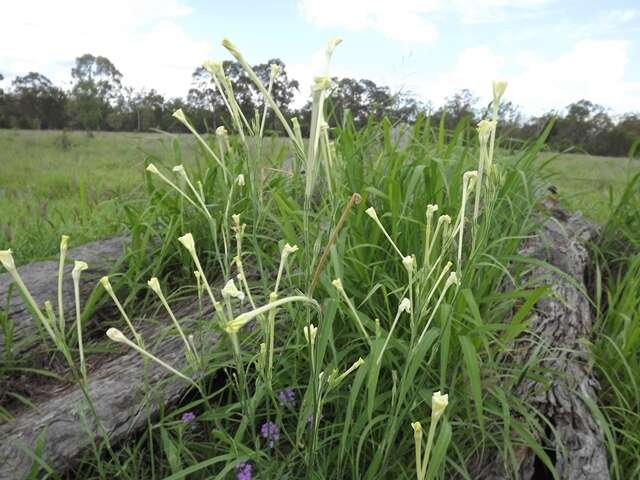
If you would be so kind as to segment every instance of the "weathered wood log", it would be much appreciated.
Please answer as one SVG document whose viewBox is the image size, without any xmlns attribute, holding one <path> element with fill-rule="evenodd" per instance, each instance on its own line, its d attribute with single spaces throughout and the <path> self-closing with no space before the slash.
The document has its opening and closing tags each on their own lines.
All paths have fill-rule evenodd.
<svg viewBox="0 0 640 480">
<path fill-rule="evenodd" d="M 513 345 L 513 357 L 511 361 L 516 365 L 524 365 L 542 344 L 551 352 L 542 359 L 541 366 L 551 372 L 546 385 L 531 379 L 525 379 L 516 388 L 516 395 L 543 414 L 554 427 L 556 444 L 545 446 L 555 451 L 555 467 L 561 479 L 576 480 L 609 480 L 607 458 L 602 429 L 592 415 L 583 398 L 587 398 L 596 404 L 598 385 L 590 366 L 587 342 L 592 332 L 592 315 L 585 291 L 585 275 L 590 259 L 584 243 L 594 237 L 595 227 L 578 214 L 571 216 L 549 204 L 552 215 L 542 225 L 537 235 L 524 242 L 519 251 L 522 255 L 544 261 L 570 276 L 574 281 L 547 267 L 538 266 L 526 272 L 520 280 L 534 286 L 550 285 L 552 294 L 538 302 L 527 332 L 519 337 Z M 502 480 L 514 478 L 514 473 L 506 470 L 506 460 L 498 455 L 488 455 L 482 465 L 475 467 L 475 478 Z M 533 451 L 524 447 L 517 453 L 519 468 L 515 478 L 526 480 L 536 478 L 536 457 Z"/>
<path fill-rule="evenodd" d="M 39 457 L 41 461 L 54 471 L 64 471 L 76 463 L 82 454 L 95 443 L 100 444 L 106 433 L 111 445 L 117 445 L 120 441 L 144 427 L 148 419 L 155 417 L 161 407 L 174 404 L 189 387 L 188 383 L 150 360 L 145 367 L 142 355 L 124 346 L 123 354 L 106 362 L 90 373 L 87 390 L 97 416 L 100 420 L 101 429 L 81 389 L 76 386 L 59 388 L 50 392 L 50 398 L 37 404 L 37 409 L 25 411 L 12 420 L 0 425 L 0 480 L 19 480 L 27 476 L 34 461 L 33 454 L 40 440 L 42 447 Z M 148 347 L 156 356 L 180 371 L 185 368 L 184 344 L 177 335 L 160 337 L 161 328 L 155 327 L 142 333 Z M 186 309 L 174 309 L 179 319 L 192 315 L 194 309 L 192 305 Z M 215 337 L 208 338 L 208 343 L 215 342 Z M 171 321 L 167 318 L 164 325 L 169 325 Z"/>
<path fill-rule="evenodd" d="M 82 260 L 88 263 L 89 269 L 82 274 L 80 285 L 81 302 L 85 301 L 95 286 L 98 279 L 112 270 L 116 261 L 123 256 L 125 247 L 128 241 L 124 235 L 107 239 L 95 241 L 70 250 L 67 254 L 68 262 L 64 269 L 63 294 L 63 304 L 66 320 L 70 322 L 75 320 L 75 308 L 73 284 L 71 274 L 74 260 Z M 47 300 L 57 307 L 57 295 L 58 261 L 38 261 L 19 267 L 18 270 L 23 280 L 36 302 L 41 306 Z M 6 318 L 14 324 L 12 343 L 13 356 L 18 356 L 32 349 L 39 340 L 34 334 L 38 329 L 17 288 L 13 286 Z M 0 274 L 0 308 L 5 309 L 8 293 L 13 281 L 8 272 Z M 0 329 L 0 345 L 4 348 L 5 343 L 4 332 Z"/>
</svg>

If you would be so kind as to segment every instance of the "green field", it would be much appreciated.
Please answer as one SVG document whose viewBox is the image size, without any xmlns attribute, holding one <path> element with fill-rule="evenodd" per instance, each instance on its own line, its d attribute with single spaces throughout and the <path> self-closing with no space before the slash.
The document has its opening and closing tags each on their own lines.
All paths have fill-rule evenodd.
<svg viewBox="0 0 640 480">
<path fill-rule="evenodd" d="M 81 132 L 0 130 L 0 164 L 2 168 L 0 179 L 0 248 L 10 247 L 19 253 L 17 259 L 20 263 L 33 259 L 57 254 L 60 234 L 70 234 L 73 246 L 112 234 L 122 229 L 119 222 L 123 202 L 141 196 L 144 185 L 144 162 L 146 157 L 173 162 L 172 138 L 179 138 L 183 151 L 183 161 L 188 163 L 194 154 L 194 145 L 190 135 L 173 135 L 154 133 L 95 133 L 91 136 Z M 625 158 L 599 157 L 577 154 L 563 154 L 552 160 L 548 170 L 550 182 L 557 186 L 566 206 L 571 209 L 579 209 L 587 216 L 601 223 L 608 217 L 610 189 L 614 197 L 620 193 L 629 178 L 640 171 L 640 160 L 631 162 Z"/>
<path fill-rule="evenodd" d="M 18 252 L 17 261 L 21 263 L 30 259 L 45 257 L 57 253 L 60 234 L 70 234 L 72 246 L 117 232 L 120 228 L 119 220 L 123 201 L 141 196 L 143 184 L 144 160 L 148 155 L 173 157 L 169 135 L 149 133 L 96 133 L 90 136 L 83 132 L 38 131 L 0 130 L 0 164 L 3 170 L 0 179 L 0 249 L 9 246 Z M 184 136 L 182 145 L 194 145 L 188 136 Z"/>
</svg>

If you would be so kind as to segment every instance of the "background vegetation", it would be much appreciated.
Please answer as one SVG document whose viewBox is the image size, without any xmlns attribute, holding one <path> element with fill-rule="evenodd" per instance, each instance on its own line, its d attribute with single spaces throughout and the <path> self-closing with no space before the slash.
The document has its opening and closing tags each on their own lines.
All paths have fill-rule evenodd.
<svg viewBox="0 0 640 480">
<path fill-rule="evenodd" d="M 77 58 L 71 72 L 73 83 L 68 90 L 56 86 L 44 75 L 33 72 L 14 78 L 9 89 L 4 92 L 0 89 L 0 128 L 93 130 L 112 131 L 148 131 L 154 129 L 177 132 L 187 131 L 170 115 L 182 107 L 200 132 L 212 125 L 224 125 L 229 129 L 232 123 L 220 94 L 203 67 L 195 68 L 192 77 L 192 87 L 184 98 L 165 98 L 154 89 L 137 91 L 125 85 L 122 74 L 112 62 L 104 57 L 86 54 Z M 553 111 L 534 118 L 525 117 L 513 103 L 507 102 L 501 105 L 498 117 L 504 136 L 518 140 L 510 146 L 516 149 L 523 141 L 540 134 L 551 120 L 556 120 L 547 143 L 555 151 L 571 149 L 596 155 L 625 156 L 640 133 L 640 114 L 635 112 L 613 117 L 604 108 L 585 99 L 569 105 L 562 111 Z M 478 100 L 467 90 L 456 92 L 441 107 L 422 102 L 409 92 L 393 93 L 391 89 L 367 79 L 334 78 L 334 87 L 330 93 L 331 103 L 328 117 L 340 121 L 345 111 L 350 110 L 355 126 L 362 127 L 370 120 L 386 117 L 392 121 L 414 122 L 419 113 L 438 118 L 444 114 L 446 128 L 453 129 L 463 118 L 473 125 L 487 114 L 489 106 L 479 105 Z M 300 84 L 288 76 L 283 61 L 273 59 L 252 67 L 264 84 L 268 83 L 271 63 L 282 67 L 274 82 L 272 93 L 274 100 L 287 118 L 297 116 L 304 134 L 308 133 L 311 116 L 311 102 L 297 109 L 291 105 Z M 224 68 L 231 83 L 239 106 L 246 118 L 253 118 L 254 112 L 263 105 L 263 100 L 254 84 L 237 61 L 224 61 Z M 284 133 L 274 117 L 267 121 L 267 129 Z"/>
</svg>

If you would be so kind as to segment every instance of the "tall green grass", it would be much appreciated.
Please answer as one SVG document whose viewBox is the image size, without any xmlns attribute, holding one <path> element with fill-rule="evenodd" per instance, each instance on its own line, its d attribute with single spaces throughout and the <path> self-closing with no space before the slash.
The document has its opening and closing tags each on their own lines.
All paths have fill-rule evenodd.
<svg viewBox="0 0 640 480">
<path fill-rule="evenodd" d="M 542 375 L 535 358 L 527 366 L 509 363 L 511 341 L 527 328 L 526 319 L 536 301 L 548 292 L 519 283 L 520 275 L 530 264 L 518 255 L 519 244 L 534 232 L 538 219 L 537 202 L 544 186 L 536 162 L 548 131 L 513 156 L 501 156 L 497 147 L 482 176 L 469 175 L 487 153 L 474 128 L 463 122 L 452 132 L 422 116 L 402 133 L 386 119 L 357 130 L 348 114 L 326 125 L 324 96 L 329 85 L 319 78 L 314 95 L 315 128 L 306 146 L 292 121 L 281 118 L 290 133 L 287 141 L 262 138 L 260 112 L 252 119 L 241 118 L 228 91 L 227 105 L 236 120 L 236 135 L 198 136 L 198 158 L 183 171 L 183 148 L 177 139 L 171 140 L 171 154 L 148 154 L 144 185 L 147 200 L 123 203 L 121 217 L 132 237 L 125 274 L 111 278 L 115 294 L 131 317 L 159 304 L 145 282 L 166 295 L 165 310 L 182 299 L 212 300 L 214 313 L 187 323 L 181 318 L 167 322 L 168 333 L 183 336 L 188 365 L 180 374 L 190 378 L 184 402 L 149 422 L 144 432 L 114 452 L 89 452 L 71 474 L 78 478 L 227 478 L 251 469 L 255 478 L 418 478 L 413 424 L 429 421 L 435 391 L 448 395 L 448 404 L 436 428 L 424 478 L 474 478 L 470 467 L 498 454 L 505 460 L 505 470 L 515 477 L 519 449 L 529 447 L 556 478 L 548 453 L 547 425 L 530 404 L 513 393 L 521 379 Z M 612 426 L 634 406 L 634 389 L 612 379 L 614 397 L 626 401 L 621 408 L 603 409 Z M 610 304 L 632 307 L 633 274 L 612 287 Z M 636 443 L 631 437 L 611 469 L 621 479 L 627 471 Z M 111 321 L 140 350 L 145 343 L 129 333 L 123 319 Z M 215 64 L 207 64 L 223 90 L 227 83 Z M 216 344 L 198 342 L 213 331 L 221 334 Z M 618 355 L 625 372 L 634 373 L 630 358 Z M 67 347 L 74 360 L 80 357 L 72 337 Z M 608 360 L 614 353 L 601 344 L 597 353 Z M 630 422 L 611 435 L 624 435 L 636 424 Z M 482 188 L 476 216 L 474 188 Z M 196 253 L 189 251 L 188 234 L 193 235 Z M 241 62 L 242 56 L 228 41 L 226 45 Z M 122 335 L 112 330 L 109 337 L 122 342 Z M 270 101 L 262 114 L 275 114 Z M 623 316 L 617 329 L 628 329 Z M 229 286 L 232 279 L 242 296 Z"/>
</svg>

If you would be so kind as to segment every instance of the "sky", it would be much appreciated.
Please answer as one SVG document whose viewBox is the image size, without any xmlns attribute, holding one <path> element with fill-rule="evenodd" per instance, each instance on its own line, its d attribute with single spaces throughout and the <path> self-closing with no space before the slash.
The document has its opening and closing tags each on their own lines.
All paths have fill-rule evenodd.
<svg viewBox="0 0 640 480">
<path fill-rule="evenodd" d="M 370 79 L 398 91 L 413 92 L 420 100 L 439 105 L 457 90 L 467 88 L 483 102 L 489 102 L 492 80 L 498 79 L 510 82 L 505 98 L 520 106 L 526 115 L 538 115 L 552 109 L 559 110 L 583 97 L 602 105 L 614 115 L 640 110 L 640 2 L 629 0 L 282 0 L 276 1 L 134 0 L 40 0 L 5 1 L 0 9 L 0 72 L 6 77 L 1 86 L 8 87 L 12 78 L 36 70 L 67 89 L 71 83 L 70 72 L 76 57 L 86 53 L 107 56 L 123 74 L 123 83 L 136 88 L 154 88 L 167 97 L 187 96 L 193 70 L 205 60 L 232 59 L 220 43 L 227 36 L 253 65 L 278 57 L 285 62 L 289 76 L 299 80 L 302 89 L 295 102 L 305 103 L 313 76 L 322 72 L 325 42 L 334 35 L 344 39 L 334 53 L 330 75 Z"/>
</svg>

